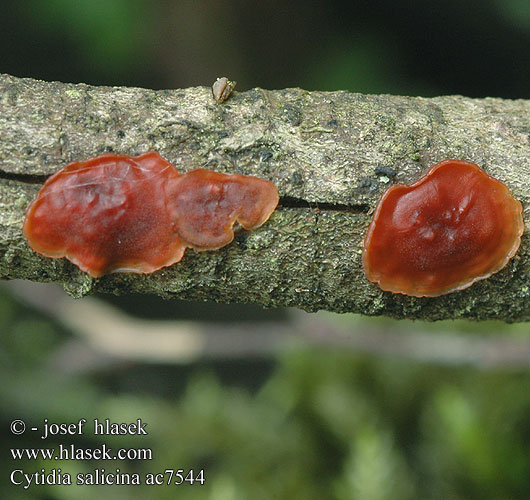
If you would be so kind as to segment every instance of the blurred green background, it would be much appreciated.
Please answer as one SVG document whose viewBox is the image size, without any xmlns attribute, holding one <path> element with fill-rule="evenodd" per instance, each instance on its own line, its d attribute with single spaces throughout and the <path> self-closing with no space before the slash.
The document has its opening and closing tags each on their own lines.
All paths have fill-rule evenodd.
<svg viewBox="0 0 530 500">
<path fill-rule="evenodd" d="M 0 498 L 76 499 L 173 498 L 225 500 L 254 499 L 385 500 L 529 499 L 530 493 L 530 338 L 527 325 L 404 322 L 326 314 L 308 316 L 295 311 L 263 311 L 257 307 L 166 302 L 150 297 L 90 298 L 76 302 L 38 285 L 15 287 L 8 284 L 0 289 L 0 434 L 2 438 Z M 260 2 L 201 0 L 24 0 L 3 2 L 0 36 L 0 72 L 48 80 L 162 88 L 209 85 L 222 74 L 238 81 L 237 89 L 298 87 L 313 89 L 430 96 L 455 93 L 475 97 L 530 98 L 530 0 L 500 0 L 427 2 L 407 0 L 329 2 L 264 0 Z M 17 467 L 30 472 L 60 468 L 73 475 L 98 469 L 143 474 L 167 469 L 204 470 L 205 484 L 174 486 L 11 486 L 8 474 Z M 138 417 L 148 424 L 149 436 L 94 436 L 88 429 L 83 436 L 57 436 L 44 441 L 34 432 L 13 436 L 8 425 L 15 417 L 39 427 L 45 417 L 51 422 L 76 422 L 82 418 L 134 423 Z M 153 460 L 95 461 L 12 460 L 9 448 L 69 445 L 80 447 L 152 448 Z M 93 320 L 81 321 L 86 312 Z"/>
</svg>

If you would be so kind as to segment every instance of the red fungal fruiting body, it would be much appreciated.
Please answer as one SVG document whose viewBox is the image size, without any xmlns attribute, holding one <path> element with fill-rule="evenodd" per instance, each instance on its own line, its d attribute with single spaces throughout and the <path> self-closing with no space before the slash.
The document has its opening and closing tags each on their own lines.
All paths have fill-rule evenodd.
<svg viewBox="0 0 530 500">
<path fill-rule="evenodd" d="M 504 267 L 517 251 L 524 228 L 521 203 L 513 197 L 505 185 L 487 174 L 474 163 L 455 160 L 445 160 L 431 167 L 425 175 L 410 186 L 395 185 L 386 190 L 376 208 L 365 239 L 363 258 L 365 275 L 371 281 L 379 284 L 383 290 L 414 296 L 437 296 L 470 287 L 474 282 L 490 276 Z"/>
<path fill-rule="evenodd" d="M 277 189 L 271 182 L 253 177 L 235 174 L 228 175 L 202 169 L 197 169 L 179 177 L 177 181 L 172 181 L 168 186 L 168 196 L 173 202 L 167 207 L 172 211 L 171 216 L 178 228 L 178 234 L 189 246 L 199 250 L 218 249 L 230 243 L 234 237 L 233 226 L 236 220 L 244 229 L 253 229 L 261 226 L 275 209 L 279 200 Z"/>
<path fill-rule="evenodd" d="M 266 222 L 279 200 L 277 189 L 271 182 L 250 176 L 221 174 L 201 169 L 180 175 L 175 167 L 154 151 L 135 157 L 107 154 L 82 162 L 71 163 L 49 178 L 27 210 L 24 231 L 30 245 L 35 251 L 52 258 L 66 257 L 94 278 L 112 272 L 149 273 L 180 261 L 187 246 L 200 250 L 217 249 L 231 242 L 234 236 L 233 225 L 237 221 L 246 229 L 254 229 Z"/>
</svg>

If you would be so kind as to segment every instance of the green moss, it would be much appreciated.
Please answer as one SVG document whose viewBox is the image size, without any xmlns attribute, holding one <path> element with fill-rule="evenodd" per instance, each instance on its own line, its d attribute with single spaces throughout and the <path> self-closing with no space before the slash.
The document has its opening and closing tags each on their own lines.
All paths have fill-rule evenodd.
<svg viewBox="0 0 530 500">
<path fill-rule="evenodd" d="M 83 91 L 79 90 L 81 89 L 73 88 L 66 88 L 65 91 L 64 91 L 67 96 L 72 99 L 80 99 L 83 95 Z"/>
</svg>

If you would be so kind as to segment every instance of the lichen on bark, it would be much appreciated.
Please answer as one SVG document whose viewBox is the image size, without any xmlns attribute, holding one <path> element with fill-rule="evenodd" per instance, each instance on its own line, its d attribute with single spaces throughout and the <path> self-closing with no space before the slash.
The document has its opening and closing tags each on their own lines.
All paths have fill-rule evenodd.
<svg viewBox="0 0 530 500">
<path fill-rule="evenodd" d="M 387 293 L 365 279 L 361 263 L 362 242 L 371 213 L 383 191 L 393 183 L 410 183 L 422 175 L 431 165 L 448 157 L 472 161 L 509 186 L 514 196 L 523 202 L 525 222 L 529 220 L 530 138 L 530 100 L 474 99 L 457 96 L 430 98 L 356 94 L 348 92 L 310 92 L 299 89 L 270 90 L 256 89 L 234 93 L 223 105 L 215 102 L 208 87 L 158 91 L 135 88 L 105 87 L 47 82 L 0 75 L 0 274 L 3 278 L 61 282 L 70 295 L 78 297 L 97 291 L 120 294 L 138 292 L 185 299 L 259 303 L 266 307 L 292 306 L 311 311 L 322 310 L 433 320 L 447 318 L 499 319 L 507 321 L 530 320 L 530 250 L 526 233 L 517 255 L 503 271 L 462 291 L 437 298 L 415 298 Z M 222 172 L 235 172 L 269 179 L 278 186 L 281 197 L 280 207 L 260 230 L 240 233 L 231 245 L 215 252 L 198 253 L 188 250 L 182 262 L 149 275 L 116 274 L 93 280 L 67 261 L 43 258 L 29 249 L 21 232 L 25 209 L 45 178 L 69 162 L 89 158 L 105 152 L 136 155 L 154 149 L 184 172 L 201 166 Z"/>
</svg>

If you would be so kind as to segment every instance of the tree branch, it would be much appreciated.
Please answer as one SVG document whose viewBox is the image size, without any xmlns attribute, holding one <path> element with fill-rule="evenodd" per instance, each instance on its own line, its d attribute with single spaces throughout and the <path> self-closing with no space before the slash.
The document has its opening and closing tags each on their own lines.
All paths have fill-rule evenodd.
<svg viewBox="0 0 530 500">
<path fill-rule="evenodd" d="M 392 183 L 411 183 L 431 165 L 448 157 L 473 161 L 506 184 L 523 204 L 528 222 L 530 163 L 530 100 L 473 99 L 457 96 L 431 98 L 362 95 L 345 92 L 309 92 L 298 89 L 271 91 L 256 89 L 234 94 L 225 104 L 216 104 L 208 87 L 157 91 L 135 88 L 101 87 L 30 80 L 0 75 L 0 277 L 59 282 L 73 296 L 80 297 L 94 291 L 117 293 L 139 292 L 186 299 L 260 303 L 266 307 L 295 306 L 312 312 L 319 309 L 432 320 L 461 317 L 517 321 L 530 320 L 530 259 L 528 238 L 525 233 L 519 253 L 503 271 L 463 291 L 436 298 L 414 298 L 386 293 L 365 279 L 360 259 L 364 234 L 379 196 Z M 269 179 L 279 187 L 281 204 L 268 223 L 257 231 L 240 233 L 232 244 L 216 252 L 196 253 L 189 249 L 181 262 L 150 275 L 116 274 L 93 280 L 64 259 L 46 259 L 28 248 L 22 230 L 25 209 L 45 178 L 70 161 L 86 159 L 108 151 L 134 155 L 154 149 L 184 172 L 201 166 L 223 172 L 237 172 Z"/>
</svg>

